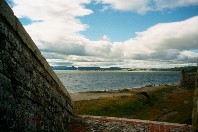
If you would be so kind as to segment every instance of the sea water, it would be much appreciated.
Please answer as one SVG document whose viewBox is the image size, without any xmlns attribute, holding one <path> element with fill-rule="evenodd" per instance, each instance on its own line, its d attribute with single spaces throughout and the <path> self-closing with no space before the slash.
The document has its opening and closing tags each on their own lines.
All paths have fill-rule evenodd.
<svg viewBox="0 0 198 132">
<path fill-rule="evenodd" d="M 144 72 L 116 71 L 77 71 L 59 70 L 55 70 L 55 72 L 67 89 L 69 93 L 79 92 L 94 91 L 115 90 L 120 89 L 133 88 L 137 88 L 144 87 L 150 85 L 155 85 L 174 84 L 178 84 L 180 79 L 180 72 Z"/>
</svg>

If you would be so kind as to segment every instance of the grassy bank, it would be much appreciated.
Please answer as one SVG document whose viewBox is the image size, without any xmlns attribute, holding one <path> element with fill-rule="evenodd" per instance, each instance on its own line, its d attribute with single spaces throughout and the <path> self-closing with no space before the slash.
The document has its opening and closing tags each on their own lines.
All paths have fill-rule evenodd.
<svg viewBox="0 0 198 132">
<path fill-rule="evenodd" d="M 121 92 L 131 93 L 131 96 L 108 97 L 92 100 L 88 100 L 78 101 L 74 102 L 74 105 L 76 114 L 80 115 L 84 115 L 107 116 L 118 117 L 138 119 L 151 120 L 171 122 L 176 123 L 180 123 L 191 124 L 192 101 L 193 94 L 193 90 L 191 89 L 185 88 L 181 88 L 177 86 L 163 86 L 162 88 L 155 90 L 150 91 L 142 92 L 126 90 L 120 91 Z"/>
</svg>

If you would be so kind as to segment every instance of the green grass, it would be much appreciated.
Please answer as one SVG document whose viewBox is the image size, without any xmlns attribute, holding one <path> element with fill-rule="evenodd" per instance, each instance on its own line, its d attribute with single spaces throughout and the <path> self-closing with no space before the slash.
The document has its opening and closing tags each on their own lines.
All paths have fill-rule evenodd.
<svg viewBox="0 0 198 132">
<path fill-rule="evenodd" d="M 191 120 L 192 104 L 193 91 L 192 89 L 182 88 L 182 93 L 176 92 L 172 92 L 178 87 L 176 86 L 164 86 L 164 88 L 149 92 L 148 93 L 150 97 L 150 99 L 140 94 L 136 94 L 132 96 L 127 96 L 113 97 L 97 99 L 96 100 L 78 101 L 74 102 L 74 106 L 75 108 L 76 114 L 81 115 L 87 115 L 104 116 L 121 117 L 132 118 L 148 120 L 154 120 L 171 122 L 191 124 Z M 170 113 L 175 111 L 174 115 L 170 115 L 163 117 L 163 113 Z"/>
</svg>

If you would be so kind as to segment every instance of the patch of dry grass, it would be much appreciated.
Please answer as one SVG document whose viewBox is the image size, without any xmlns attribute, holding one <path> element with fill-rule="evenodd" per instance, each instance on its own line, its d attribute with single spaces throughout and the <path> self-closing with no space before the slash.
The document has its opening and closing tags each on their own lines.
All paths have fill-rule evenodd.
<svg viewBox="0 0 198 132">
<path fill-rule="evenodd" d="M 193 94 L 193 90 L 191 89 L 184 88 L 180 88 L 177 86 L 164 86 L 164 87 L 156 90 L 152 90 L 147 92 L 150 97 L 150 99 L 141 94 L 136 94 L 139 92 L 137 91 L 126 91 L 134 93 L 130 96 L 108 97 L 93 100 L 79 101 L 74 102 L 74 106 L 75 108 L 76 114 L 80 115 L 84 115 L 107 116 L 112 116 L 117 117 L 132 118 L 148 120 L 166 121 L 169 122 L 182 123 L 191 124 L 192 101 Z"/>
</svg>

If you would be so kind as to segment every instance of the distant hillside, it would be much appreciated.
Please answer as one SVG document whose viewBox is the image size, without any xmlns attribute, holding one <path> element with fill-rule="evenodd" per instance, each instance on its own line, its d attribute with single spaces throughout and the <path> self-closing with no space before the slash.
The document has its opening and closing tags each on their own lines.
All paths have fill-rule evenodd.
<svg viewBox="0 0 198 132">
<path fill-rule="evenodd" d="M 197 67 L 195 66 L 187 66 L 183 67 L 180 67 L 168 68 L 163 69 L 165 68 L 153 69 L 152 70 L 166 71 L 182 71 L 183 70 L 187 72 L 196 72 L 197 71 Z"/>
<path fill-rule="evenodd" d="M 195 66 L 188 66 L 182 67 L 166 68 L 156 68 L 148 69 L 144 68 L 140 69 L 132 69 L 128 68 L 112 67 L 107 68 L 93 67 L 77 67 L 73 66 L 69 67 L 65 66 L 51 66 L 53 70 L 92 70 L 99 71 L 103 71 L 108 70 L 106 71 L 113 70 L 121 70 L 136 71 L 145 71 L 149 70 L 156 71 L 181 71 L 183 70 L 187 72 L 195 72 L 197 71 L 197 67 Z"/>
<path fill-rule="evenodd" d="M 53 70 L 77 70 L 77 68 L 73 66 L 72 67 L 62 66 L 51 66 Z"/>
</svg>

